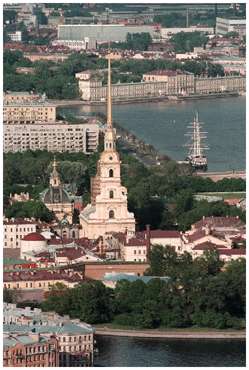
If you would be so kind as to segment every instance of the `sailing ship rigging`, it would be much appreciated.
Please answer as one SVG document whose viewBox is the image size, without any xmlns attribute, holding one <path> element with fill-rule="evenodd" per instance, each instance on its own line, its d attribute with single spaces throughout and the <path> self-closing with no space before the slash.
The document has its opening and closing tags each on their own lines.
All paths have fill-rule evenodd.
<svg viewBox="0 0 249 370">
<path fill-rule="evenodd" d="M 186 161 L 190 163 L 193 168 L 197 170 L 202 170 L 206 171 L 208 166 L 208 162 L 207 158 L 204 154 L 204 151 L 209 149 L 208 145 L 203 144 L 203 139 L 207 138 L 206 134 L 208 133 L 203 131 L 202 130 L 203 123 L 199 121 L 198 114 L 196 111 L 195 116 L 193 122 L 187 127 L 191 130 L 184 136 L 190 136 L 190 141 L 184 146 L 189 147 L 189 151 L 187 156 Z"/>
</svg>

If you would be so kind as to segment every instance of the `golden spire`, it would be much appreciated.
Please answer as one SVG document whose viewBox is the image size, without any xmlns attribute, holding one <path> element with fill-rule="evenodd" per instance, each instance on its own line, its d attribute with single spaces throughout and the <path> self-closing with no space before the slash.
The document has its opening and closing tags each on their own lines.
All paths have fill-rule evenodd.
<svg viewBox="0 0 249 370">
<path fill-rule="evenodd" d="M 108 61 L 108 79 L 107 96 L 107 126 L 110 128 L 112 128 L 112 105 L 111 88 L 111 56 L 110 53 L 107 57 Z"/>
</svg>

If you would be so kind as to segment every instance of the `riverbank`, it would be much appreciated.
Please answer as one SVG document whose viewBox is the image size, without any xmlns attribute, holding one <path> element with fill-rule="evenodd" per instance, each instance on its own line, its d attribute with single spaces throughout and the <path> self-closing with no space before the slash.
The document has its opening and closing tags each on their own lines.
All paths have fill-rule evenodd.
<svg viewBox="0 0 249 370">
<path fill-rule="evenodd" d="M 181 340 L 190 339 L 225 339 L 234 340 L 232 339 L 241 340 L 246 340 L 246 330 L 222 330 L 194 328 L 180 329 L 167 329 L 163 330 L 157 329 L 145 329 L 141 330 L 121 329 L 117 329 L 111 328 L 107 326 L 100 326 L 96 325 L 95 328 L 96 330 L 95 334 L 101 336 L 107 336 L 130 337 L 139 338 L 178 339 L 183 339 Z"/>
<path fill-rule="evenodd" d="M 186 100 L 196 100 L 211 99 L 231 97 L 238 97 L 240 93 L 236 92 L 227 92 L 222 93 L 198 94 L 185 95 L 163 96 L 157 96 L 133 97 L 124 99 L 124 98 L 117 99 L 113 99 L 112 104 L 127 104 L 144 103 L 148 103 L 155 102 L 153 103 L 162 102 L 169 102 L 173 101 L 180 102 Z M 101 106 L 106 105 L 106 100 L 98 101 L 85 101 L 77 99 L 67 100 L 63 100 L 49 99 L 49 102 L 58 106 L 59 107 L 67 108 L 67 107 L 84 105 L 85 106 Z"/>
</svg>

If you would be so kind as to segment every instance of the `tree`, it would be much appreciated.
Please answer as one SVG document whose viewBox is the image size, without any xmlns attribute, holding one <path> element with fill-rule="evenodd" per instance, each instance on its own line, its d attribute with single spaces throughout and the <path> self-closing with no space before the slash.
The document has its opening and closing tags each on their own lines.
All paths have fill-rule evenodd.
<svg viewBox="0 0 249 370">
<path fill-rule="evenodd" d="M 8 218 L 34 218 L 37 220 L 48 222 L 52 221 L 54 218 L 54 216 L 52 212 L 48 210 L 46 206 L 40 201 L 29 201 L 25 202 L 16 202 L 14 203 L 10 206 L 6 208 L 5 212 L 5 216 Z"/>
<path fill-rule="evenodd" d="M 10 289 L 4 288 L 3 291 L 3 301 L 7 303 L 17 303 L 18 299 L 21 295 L 21 291 L 16 289 Z"/>
<path fill-rule="evenodd" d="M 4 24 L 8 24 L 15 23 L 17 14 L 17 12 L 13 10 L 3 10 L 3 22 Z"/>
<path fill-rule="evenodd" d="M 194 47 L 196 47 L 205 46 L 208 40 L 208 37 L 202 33 L 197 31 L 193 32 L 180 32 L 172 36 L 170 40 L 171 42 L 174 46 L 176 52 L 188 52 L 193 51 Z"/>
<path fill-rule="evenodd" d="M 112 318 L 112 305 L 111 290 L 107 288 L 99 281 L 86 281 L 71 289 L 66 288 L 58 289 L 58 286 L 51 290 L 46 300 L 42 304 L 42 310 L 54 310 L 60 314 L 69 314 L 73 318 L 78 318 L 83 321 L 91 324 L 107 322 Z"/>
</svg>

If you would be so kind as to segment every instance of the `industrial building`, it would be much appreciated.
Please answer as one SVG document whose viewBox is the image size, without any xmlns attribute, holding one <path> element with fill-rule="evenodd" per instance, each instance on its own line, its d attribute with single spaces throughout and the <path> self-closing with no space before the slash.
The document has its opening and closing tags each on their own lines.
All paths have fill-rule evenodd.
<svg viewBox="0 0 249 370">
<path fill-rule="evenodd" d="M 94 42 L 101 44 L 107 42 L 121 42 L 125 41 L 128 33 L 150 33 L 151 37 L 153 38 L 157 36 L 158 29 L 154 26 L 151 25 L 133 26 L 121 24 L 92 24 L 88 25 L 84 24 L 80 24 L 76 25 L 58 25 L 58 40 L 83 40 L 83 41 L 87 38 L 89 39 L 89 43 Z"/>
</svg>

